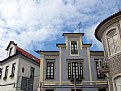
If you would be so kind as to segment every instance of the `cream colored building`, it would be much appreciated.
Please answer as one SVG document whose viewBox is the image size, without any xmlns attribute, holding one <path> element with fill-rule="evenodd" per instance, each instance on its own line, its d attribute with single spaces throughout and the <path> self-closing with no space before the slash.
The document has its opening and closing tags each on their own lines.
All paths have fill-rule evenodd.
<svg viewBox="0 0 121 91">
<path fill-rule="evenodd" d="M 103 51 L 92 51 L 90 50 L 91 44 L 83 44 L 82 39 L 82 38 L 84 35 L 84 33 L 63 33 L 63 35 L 65 39 L 65 43 L 55 45 L 58 47 L 59 51 L 36 51 L 41 55 L 40 70 L 40 79 L 41 85 L 40 83 L 41 91 L 74 91 L 75 88 L 76 90 L 77 91 L 108 91 L 108 88 L 107 81 L 105 78 L 104 74 L 101 74 L 99 70 L 99 60 L 102 60 L 104 56 L 104 55 Z"/>
</svg>

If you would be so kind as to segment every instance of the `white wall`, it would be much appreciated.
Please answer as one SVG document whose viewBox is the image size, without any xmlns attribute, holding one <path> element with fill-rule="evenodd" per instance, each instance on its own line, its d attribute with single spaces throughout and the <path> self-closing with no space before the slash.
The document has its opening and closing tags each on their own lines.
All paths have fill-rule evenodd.
<svg viewBox="0 0 121 91">
<path fill-rule="evenodd" d="M 30 69 L 31 67 L 35 68 L 34 75 L 35 76 L 37 77 L 34 77 L 34 84 L 33 91 L 36 91 L 39 86 L 39 82 L 40 68 L 38 64 L 38 66 L 34 64 L 33 64 L 31 60 L 26 60 L 22 58 L 20 60 L 19 72 L 18 76 L 20 76 L 19 82 L 20 80 L 21 82 L 21 78 L 24 77 L 28 77 L 29 79 L 30 75 Z M 22 68 L 24 68 L 24 73 L 22 73 Z M 21 85 L 20 81 L 19 83 L 19 86 L 18 87 L 22 86 Z M 19 91 L 19 90 L 20 89 L 16 90 Z"/>
<path fill-rule="evenodd" d="M 8 49 L 7 52 L 7 57 L 9 57 L 10 48 L 12 47 L 12 48 L 10 56 L 14 55 L 16 52 L 16 46 L 12 44 L 11 44 Z"/>
<path fill-rule="evenodd" d="M 11 60 L 7 60 L 6 63 L 4 62 L 5 63 L 0 66 L 0 68 L 4 69 L 2 71 L 2 76 L 0 80 L 0 85 L 4 85 L 8 84 L 15 83 L 17 82 L 17 78 L 18 68 L 19 62 L 19 58 L 15 58 L 17 59 L 12 59 L 12 62 Z M 9 85 L 5 86 L 0 86 L 0 91 L 15 91 L 15 89 L 14 85 Z M 17 63 L 16 64 L 15 70 L 14 77 L 10 77 L 12 69 L 12 65 L 13 63 Z M 6 66 L 9 66 L 8 71 L 7 79 L 5 80 L 3 80 L 3 78 L 5 75 Z"/>
</svg>

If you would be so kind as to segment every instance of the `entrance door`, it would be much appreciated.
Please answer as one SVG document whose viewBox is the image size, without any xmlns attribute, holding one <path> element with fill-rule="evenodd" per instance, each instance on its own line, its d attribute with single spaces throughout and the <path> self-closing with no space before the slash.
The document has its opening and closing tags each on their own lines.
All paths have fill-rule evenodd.
<svg viewBox="0 0 121 91">
<path fill-rule="evenodd" d="M 76 91 L 83 91 L 80 89 L 76 89 Z M 71 91 L 75 91 L 75 89 L 71 89 Z"/>
<path fill-rule="evenodd" d="M 47 89 L 44 91 L 54 91 L 54 89 Z"/>
<path fill-rule="evenodd" d="M 101 88 L 103 89 L 99 89 L 98 91 L 106 91 L 106 88 Z"/>
</svg>

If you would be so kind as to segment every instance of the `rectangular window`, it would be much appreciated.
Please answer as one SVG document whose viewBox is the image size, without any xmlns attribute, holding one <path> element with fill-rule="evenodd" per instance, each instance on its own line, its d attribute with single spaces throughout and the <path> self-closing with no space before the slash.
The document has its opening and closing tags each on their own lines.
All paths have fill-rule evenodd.
<svg viewBox="0 0 121 91">
<path fill-rule="evenodd" d="M 76 80 L 83 79 L 83 67 L 82 63 L 74 62 L 70 63 L 68 63 L 68 79 L 72 79 L 76 78 Z"/>
<path fill-rule="evenodd" d="M 10 77 L 13 77 L 15 73 L 15 71 L 16 63 L 13 63 L 12 66 L 12 71 Z"/>
<path fill-rule="evenodd" d="M 4 79 L 6 79 L 8 74 L 8 70 L 9 66 L 6 66 L 5 75 L 4 74 Z"/>
<path fill-rule="evenodd" d="M 80 63 L 80 78 L 83 79 L 83 65 L 84 64 Z"/>
<path fill-rule="evenodd" d="M 77 41 L 71 41 L 71 54 L 78 54 L 77 43 Z"/>
<path fill-rule="evenodd" d="M 54 79 L 54 63 L 53 62 L 49 62 L 47 63 L 46 74 L 46 79 Z"/>
<path fill-rule="evenodd" d="M 101 63 L 97 61 L 96 64 L 97 77 L 99 79 L 104 79 L 105 77 L 106 76 L 102 73 L 101 72 L 99 69 L 101 67 Z"/>
<path fill-rule="evenodd" d="M 11 47 L 9 52 L 9 56 L 11 56 L 12 51 L 13 47 Z"/>
<path fill-rule="evenodd" d="M 71 79 L 71 63 L 68 63 L 68 79 Z"/>
<path fill-rule="evenodd" d="M 35 68 L 31 67 L 30 72 L 30 78 L 34 78 L 34 74 Z"/>
<path fill-rule="evenodd" d="M 0 80 L 2 76 L 2 68 L 0 68 Z"/>
<path fill-rule="evenodd" d="M 80 79 L 79 78 L 79 71 L 78 62 L 72 62 L 72 78 Z"/>
</svg>

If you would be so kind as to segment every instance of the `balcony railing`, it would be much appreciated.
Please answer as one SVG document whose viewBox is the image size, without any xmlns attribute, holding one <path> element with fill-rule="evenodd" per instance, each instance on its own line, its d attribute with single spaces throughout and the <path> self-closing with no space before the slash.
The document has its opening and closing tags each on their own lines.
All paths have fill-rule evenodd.
<svg viewBox="0 0 121 91">
<path fill-rule="evenodd" d="M 73 83 L 78 84 L 82 82 L 82 78 L 80 76 L 79 78 L 71 77 L 70 81 Z"/>
<path fill-rule="evenodd" d="M 100 63 L 100 71 L 103 73 L 108 73 L 109 71 L 109 66 L 107 62 L 107 60 L 103 60 L 99 61 Z"/>
<path fill-rule="evenodd" d="M 71 50 L 71 54 L 78 54 L 78 50 Z"/>
</svg>

